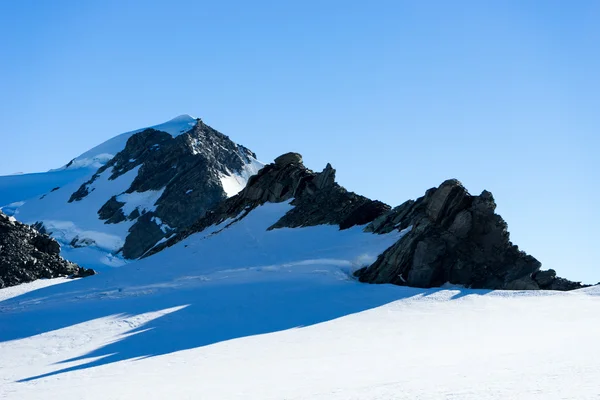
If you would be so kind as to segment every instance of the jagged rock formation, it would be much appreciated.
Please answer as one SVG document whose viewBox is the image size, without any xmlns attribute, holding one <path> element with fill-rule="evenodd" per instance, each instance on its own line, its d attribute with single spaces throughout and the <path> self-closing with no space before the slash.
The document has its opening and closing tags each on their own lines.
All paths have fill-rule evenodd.
<svg viewBox="0 0 600 400">
<path fill-rule="evenodd" d="M 555 270 L 540 271 L 541 262 L 521 251 L 510 242 L 506 222 L 495 212 L 496 204 L 491 193 L 485 190 L 478 196 L 471 196 L 458 180 L 447 180 L 439 187 L 428 190 L 424 196 L 414 201 L 410 200 L 379 217 L 366 227 L 366 231 L 377 233 L 386 233 L 396 229 L 408 231 L 400 240 L 378 257 L 374 264 L 357 272 L 360 281 L 374 283 L 389 283 L 427 288 L 440 286 L 447 282 L 474 288 L 525 290 L 532 289 L 569 290 L 583 287 L 581 284 L 556 277 Z"/>
<path fill-rule="evenodd" d="M 356 225 L 363 225 L 388 211 L 390 207 L 380 201 L 374 201 L 346 190 L 335 182 L 335 171 L 329 163 L 321 173 L 315 173 L 303 165 L 301 156 L 296 153 L 287 153 L 277 158 L 273 164 L 266 165 L 258 174 L 251 177 L 246 186 L 239 194 L 224 201 L 211 210 L 188 229 L 165 243 L 154 248 L 148 255 L 152 254 L 214 224 L 218 224 L 227 219 L 237 220 L 242 218 L 259 205 L 269 202 L 277 203 L 293 199 L 291 204 L 296 206 L 268 229 L 288 227 L 314 226 L 324 224 L 340 225 L 340 229 L 346 229 Z"/>
<path fill-rule="evenodd" d="M 556 277 L 555 270 L 540 271 L 540 262 L 521 251 L 510 242 L 506 223 L 495 211 L 496 205 L 491 193 L 486 191 L 478 196 L 471 196 L 458 180 L 448 180 L 439 187 L 428 190 L 422 198 L 408 201 L 392 210 L 388 205 L 347 191 L 335 182 L 335 171 L 329 163 L 321 173 L 315 173 L 302 165 L 302 157 L 296 153 L 288 153 L 279 157 L 250 179 L 245 189 L 237 195 L 222 202 L 186 230 L 149 252 L 154 253 L 210 226 L 230 220 L 229 225 L 245 217 L 251 210 L 264 203 L 292 200 L 291 204 L 296 206 L 268 229 L 329 224 L 338 225 L 341 229 L 368 224 L 364 231 L 376 234 L 386 234 L 395 230 L 404 231 L 402 238 L 381 255 L 374 264 L 355 273 L 361 282 L 388 283 L 426 288 L 440 286 L 447 282 L 474 288 L 503 289 L 533 289 L 572 290 L 583 286 L 579 283 Z"/>
<path fill-rule="evenodd" d="M 89 195 L 93 183 L 106 171 L 110 171 L 109 180 L 114 180 L 135 168 L 139 168 L 137 175 L 126 191 L 109 199 L 98 211 L 98 216 L 108 224 L 115 224 L 130 220 L 136 221 L 129 230 L 122 251 L 123 257 L 132 259 L 140 257 L 160 240 L 178 231 L 186 228 L 203 216 L 207 210 L 228 197 L 221 180 L 223 176 L 241 175 L 250 175 L 253 171 L 256 155 L 248 149 L 231 141 L 228 137 L 198 120 L 195 126 L 189 131 L 174 137 L 168 133 L 149 128 L 130 137 L 124 149 L 102 167 L 70 197 L 69 202 L 80 201 Z M 136 196 L 141 193 L 154 195 L 157 199 L 149 209 L 138 207 L 129 212 L 125 211 L 128 195 Z"/>
<path fill-rule="evenodd" d="M 149 256 L 195 233 L 228 220 L 222 230 L 244 217 L 255 208 L 267 202 L 290 202 L 293 208 L 267 229 L 291 228 L 329 224 L 343 230 L 358 225 L 374 235 L 402 231 L 402 237 L 381 255 L 374 264 L 357 272 L 358 279 L 364 282 L 429 287 L 440 286 L 447 282 L 474 288 L 572 290 L 583 285 L 557 277 L 555 270 L 541 271 L 541 263 L 511 244 L 505 221 L 495 213 L 495 200 L 487 190 L 474 197 L 456 180 L 445 181 L 440 187 L 429 189 L 421 199 L 410 200 L 395 208 L 348 191 L 335 182 L 336 170 L 329 164 L 319 173 L 305 167 L 299 153 L 283 154 L 261 170 L 254 153 L 198 120 L 186 116 L 174 134 L 152 128 L 128 133 L 110 155 L 91 151 L 92 159 L 101 158 L 107 161 L 89 180 L 76 189 L 71 185 L 49 192 L 41 203 L 24 203 L 26 222 L 47 221 L 49 231 L 63 229 L 61 237 L 74 248 L 95 246 L 103 252 L 122 255 L 130 259 Z M 37 213 L 33 204 L 67 205 L 66 210 L 73 209 L 78 220 L 74 224 L 64 207 L 37 208 L 48 212 Z M 87 203 L 105 225 L 87 221 Z M 79 162 L 87 165 L 91 159 L 83 154 Z M 110 146 L 100 145 L 99 149 L 114 148 Z"/>
<path fill-rule="evenodd" d="M 61 276 L 82 277 L 93 275 L 94 271 L 90 269 L 84 269 L 75 264 L 65 260 L 59 255 L 60 247 L 56 241 L 47 235 L 38 232 L 30 226 L 20 223 L 0 212 L 0 288 L 11 286 L 35 280 L 41 278 L 53 278 Z"/>
</svg>

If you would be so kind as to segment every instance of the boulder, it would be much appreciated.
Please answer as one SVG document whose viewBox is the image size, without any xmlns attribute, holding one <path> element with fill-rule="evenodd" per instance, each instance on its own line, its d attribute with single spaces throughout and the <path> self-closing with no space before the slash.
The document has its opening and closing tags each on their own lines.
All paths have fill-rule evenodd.
<svg viewBox="0 0 600 400">
<path fill-rule="evenodd" d="M 533 278 L 539 286 L 543 288 L 548 287 L 549 287 L 556 278 L 556 271 L 552 269 L 545 271 L 539 271 L 534 274 Z"/>
<path fill-rule="evenodd" d="M 282 155 L 281 155 L 274 160 L 274 163 L 279 166 L 285 166 L 289 164 L 302 164 L 302 156 L 298 153 L 293 152 L 289 152 Z"/>
</svg>

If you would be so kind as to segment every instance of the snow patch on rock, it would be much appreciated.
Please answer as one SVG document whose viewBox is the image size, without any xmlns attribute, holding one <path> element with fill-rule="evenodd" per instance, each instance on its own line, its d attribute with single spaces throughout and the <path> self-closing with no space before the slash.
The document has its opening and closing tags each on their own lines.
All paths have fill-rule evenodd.
<svg viewBox="0 0 600 400">
<path fill-rule="evenodd" d="M 221 184 L 228 198 L 234 196 L 244 189 L 250 177 L 258 173 L 258 171 L 265 165 L 250 156 L 249 162 L 245 164 L 240 172 L 230 172 L 227 174 L 220 174 L 219 179 L 220 177 Z"/>
<path fill-rule="evenodd" d="M 122 207 L 123 213 L 127 216 L 137 209 L 142 214 L 146 212 L 156 211 L 156 203 L 163 193 L 165 188 L 158 190 L 150 190 L 143 192 L 122 193 L 116 197 L 117 201 L 125 203 Z"/>
</svg>

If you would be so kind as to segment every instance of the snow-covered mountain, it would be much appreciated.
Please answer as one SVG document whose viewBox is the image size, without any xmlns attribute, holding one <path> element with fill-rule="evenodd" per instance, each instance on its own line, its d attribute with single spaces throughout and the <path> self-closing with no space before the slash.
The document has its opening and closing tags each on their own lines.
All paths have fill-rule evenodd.
<svg viewBox="0 0 600 400">
<path fill-rule="evenodd" d="M 489 191 L 474 196 L 453 178 L 394 208 L 346 190 L 335 182 L 336 171 L 329 163 L 318 173 L 306 167 L 298 153 L 286 153 L 264 166 L 253 153 L 197 119 L 185 115 L 161 125 L 122 134 L 74 159 L 64 167 L 42 174 L 0 177 L 4 210 L 54 236 L 62 245 L 61 255 L 99 273 L 82 279 L 42 279 L 0 290 L 0 399 L 250 398 L 255 399 L 392 399 L 597 398 L 599 371 L 600 291 L 558 277 L 510 242 L 506 223 L 495 211 L 495 200 Z M 55 241 L 3 215 L 3 229 L 19 228 L 9 241 L 0 243 L 0 257 L 11 252 L 22 282 L 45 275 L 29 273 L 30 264 L 43 273 L 46 258 L 72 269 L 48 276 L 66 275 L 79 268 L 59 258 Z M 50 255 L 39 254 L 42 246 Z"/>
<path fill-rule="evenodd" d="M 233 142 L 226 136 L 191 116 L 184 115 L 162 124 L 121 134 L 77 157 L 63 167 L 46 174 L 66 174 L 76 170 L 85 172 L 37 197 L 27 198 L 31 189 L 20 196 L 16 190 L 11 195 L 14 201 L 4 207 L 4 211 L 52 236 L 62 244 L 62 256 L 87 268 L 101 269 L 107 266 L 121 266 L 129 261 L 152 255 L 190 236 L 227 221 L 238 222 L 260 205 L 290 201 L 294 207 L 268 229 L 277 229 L 336 224 L 341 231 L 361 224 L 366 234 L 379 236 L 401 231 L 405 236 L 378 254 L 375 262 L 364 265 L 356 274 L 362 282 L 385 283 L 422 287 L 436 287 L 448 282 L 474 288 L 501 289 L 541 289 L 570 290 L 580 288 L 580 284 L 556 277 L 556 271 L 541 271 L 541 264 L 534 258 L 520 251 L 510 242 L 506 223 L 495 211 L 496 205 L 492 194 L 486 191 L 474 197 L 456 180 L 448 180 L 437 188 L 431 188 L 420 199 L 407 201 L 395 208 L 348 191 L 335 182 L 335 170 L 329 163 L 320 174 L 305 167 L 300 154 L 287 152 L 265 167 L 249 149 Z M 14 184 L 19 178 L 9 177 Z"/>
<path fill-rule="evenodd" d="M 3 210 L 53 236 L 61 243 L 63 255 L 74 262 L 93 268 L 123 265 L 127 260 L 140 257 L 157 243 L 193 223 L 216 203 L 239 192 L 249 178 L 263 166 L 251 151 L 234 143 L 226 136 L 204 124 L 201 120 L 182 115 L 166 123 L 121 134 L 75 158 L 65 166 L 44 174 L 24 175 L 17 177 L 0 177 L 0 187 L 2 191 Z"/>
<path fill-rule="evenodd" d="M 0 205 L 5 211 L 11 213 L 25 200 L 41 196 L 55 188 L 63 186 L 91 175 L 119 152 L 124 149 L 127 141 L 131 136 L 148 128 L 144 128 L 121 134 L 93 148 L 70 161 L 67 165 L 47 172 L 26 174 L 17 174 L 5 176 L 0 176 Z M 197 123 L 196 119 L 188 115 L 182 115 L 164 123 L 149 127 L 150 128 L 166 132 L 176 136 L 191 129 Z"/>
</svg>

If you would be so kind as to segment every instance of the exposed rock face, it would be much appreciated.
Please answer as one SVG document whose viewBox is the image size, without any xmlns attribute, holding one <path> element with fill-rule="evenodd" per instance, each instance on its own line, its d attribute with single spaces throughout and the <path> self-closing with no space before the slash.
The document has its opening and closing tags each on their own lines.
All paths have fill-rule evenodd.
<svg viewBox="0 0 600 400">
<path fill-rule="evenodd" d="M 268 229 L 333 224 L 345 229 L 357 225 L 368 224 L 364 231 L 376 234 L 386 234 L 395 230 L 404 231 L 404 235 L 380 256 L 374 264 L 355 273 L 360 281 L 374 283 L 390 283 L 424 288 L 440 286 L 447 282 L 473 288 L 528 290 L 536 289 L 569 290 L 584 287 L 579 283 L 558 278 L 553 270 L 540 271 L 540 262 L 521 251 L 510 242 L 506 223 L 495 211 L 496 205 L 492 194 L 486 190 L 478 196 L 471 196 L 458 180 L 448 180 L 439 187 L 428 190 L 424 196 L 416 200 L 410 200 L 393 209 L 386 205 L 347 191 L 335 182 L 335 171 L 329 163 L 322 172 L 317 173 L 305 168 L 298 153 L 288 153 L 279 157 L 250 179 L 245 189 L 237 195 L 218 204 L 188 229 L 148 253 L 154 253 L 212 225 L 231 219 L 232 223 L 243 218 L 254 208 L 267 202 L 280 202 L 292 199 L 291 204 L 296 206 Z"/>
<path fill-rule="evenodd" d="M 108 224 L 114 224 L 129 220 L 135 222 L 130 229 L 121 252 L 125 258 L 138 258 L 163 238 L 185 229 L 204 215 L 206 211 L 228 197 L 220 180 L 224 176 L 248 174 L 247 167 L 257 160 L 255 154 L 246 148 L 231 141 L 228 137 L 206 125 L 199 120 L 190 131 L 175 137 L 167 133 L 150 128 L 131 136 L 128 140 L 125 148 L 96 172 L 94 176 L 71 195 L 69 202 L 80 201 L 88 195 L 90 186 L 106 171 L 110 171 L 109 180 L 113 180 L 138 167 L 137 175 L 127 190 L 120 195 L 111 197 L 98 211 L 98 216 Z M 149 208 L 135 208 L 129 212 L 125 212 L 126 196 L 141 194 L 155 193 L 158 198 Z"/>
<path fill-rule="evenodd" d="M 0 212 L 0 288 L 11 286 L 35 280 L 41 278 L 53 278 L 61 276 L 82 277 L 95 274 L 94 270 L 81 268 L 77 265 L 65 260 L 59 256 L 60 246 L 56 241 L 47 235 L 38 232 L 30 226 L 20 223 Z"/>
<path fill-rule="evenodd" d="M 471 196 L 458 180 L 447 180 L 439 187 L 428 190 L 424 196 L 415 201 L 408 201 L 376 219 L 365 230 L 376 233 L 386 233 L 396 229 L 408 231 L 400 240 L 382 254 L 372 266 L 359 270 L 356 274 L 362 282 L 395 284 L 426 288 L 440 286 L 447 282 L 473 288 L 524 290 L 538 289 L 569 290 L 582 287 L 581 284 L 558 278 L 553 270 L 540 271 L 541 265 L 539 261 L 521 251 L 510 242 L 506 222 L 495 211 L 496 206 L 492 193 L 485 191 L 478 196 Z"/>
<path fill-rule="evenodd" d="M 291 204 L 296 206 L 268 229 L 288 227 L 312 226 L 324 224 L 337 225 L 343 230 L 356 225 L 365 225 L 390 210 L 389 206 L 378 201 L 374 201 L 346 190 L 335 182 L 335 171 L 329 163 L 321 173 L 315 173 L 303 165 L 301 156 L 296 153 L 287 153 L 277 158 L 273 164 L 266 165 L 258 174 L 251 177 L 246 186 L 239 194 L 224 201 L 208 212 L 206 216 L 200 219 L 187 230 L 148 253 L 152 254 L 183 239 L 193 233 L 201 231 L 210 225 L 217 224 L 229 218 L 236 219 L 242 218 L 259 205 L 269 202 L 277 203 L 293 199 Z"/>
<path fill-rule="evenodd" d="M 195 233 L 226 220 L 234 221 L 222 229 L 243 218 L 256 207 L 268 202 L 276 203 L 289 201 L 294 207 L 267 229 L 290 228 L 329 224 L 343 229 L 365 225 L 365 231 L 374 234 L 386 234 L 396 230 L 403 232 L 402 238 L 380 255 L 374 264 L 356 272 L 360 281 L 374 283 L 389 283 L 426 288 L 440 286 L 447 282 L 473 288 L 524 290 L 538 289 L 569 290 L 580 288 L 582 284 L 557 277 L 555 270 L 542 271 L 540 262 L 521 251 L 511 243 L 505 221 L 495 213 L 496 204 L 491 193 L 484 190 L 479 196 L 473 196 L 456 180 L 448 180 L 438 187 L 428 190 L 422 198 L 408 201 L 392 209 L 387 205 L 348 191 L 335 182 L 336 170 L 328 163 L 320 173 L 304 167 L 301 154 L 290 152 L 280 156 L 259 171 L 253 152 L 232 142 L 229 138 L 197 120 L 194 127 L 175 136 L 150 128 L 130 136 L 124 149 L 99 169 L 92 178 L 71 195 L 69 202 L 81 201 L 98 187 L 103 194 L 109 180 L 120 179 L 117 188 L 94 205 L 99 216 L 106 224 L 127 224 L 129 231 L 122 248 L 109 250 L 129 258 L 137 258 L 151 255 Z M 70 245 L 76 247 L 95 245 L 95 238 L 81 230 L 76 237 L 69 237 Z M 115 229 L 121 239 L 123 230 Z M 234 195 L 247 181 L 244 189 Z M 120 239 L 114 247 L 121 246 Z"/>
</svg>

